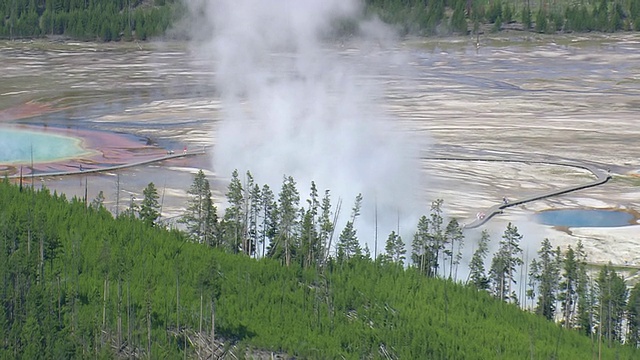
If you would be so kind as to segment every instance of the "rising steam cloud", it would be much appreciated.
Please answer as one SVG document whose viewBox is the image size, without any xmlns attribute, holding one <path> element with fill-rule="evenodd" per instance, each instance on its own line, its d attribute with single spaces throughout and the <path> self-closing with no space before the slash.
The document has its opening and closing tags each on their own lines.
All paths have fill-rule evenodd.
<svg viewBox="0 0 640 360">
<path fill-rule="evenodd" d="M 307 196 L 311 180 L 315 181 L 319 190 L 330 189 L 334 205 L 339 197 L 343 201 L 342 214 L 344 220 L 349 215 L 354 198 L 359 192 L 364 195 L 363 208 L 357 225 L 360 242 L 367 242 L 373 253 L 374 216 L 377 209 L 380 239 L 378 249 L 379 254 L 388 233 L 400 226 L 406 242 L 410 243 L 407 231 L 413 231 L 415 215 L 426 210 L 420 202 L 421 174 L 418 158 L 419 143 L 400 129 L 380 105 L 382 97 L 381 82 L 371 77 L 389 66 L 384 52 L 367 50 L 388 38 L 386 29 L 372 22 L 359 23 L 361 39 L 349 41 L 350 51 L 345 51 L 334 37 L 336 24 L 347 19 L 355 23 L 362 12 L 358 0 L 238 0 L 198 1 L 189 1 L 194 20 L 195 52 L 211 61 L 215 72 L 215 86 L 222 100 L 223 119 L 215 131 L 214 172 L 226 177 L 236 168 L 241 174 L 249 169 L 259 184 L 266 183 L 278 194 L 284 174 L 293 176 L 303 199 Z"/>
</svg>

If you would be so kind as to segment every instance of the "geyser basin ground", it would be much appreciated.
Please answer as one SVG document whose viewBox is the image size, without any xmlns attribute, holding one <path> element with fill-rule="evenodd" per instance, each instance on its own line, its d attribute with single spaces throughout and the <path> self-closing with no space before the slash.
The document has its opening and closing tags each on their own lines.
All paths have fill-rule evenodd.
<svg viewBox="0 0 640 360">
<path fill-rule="evenodd" d="M 58 161 L 78 157 L 89 154 L 91 152 L 83 148 L 81 139 L 68 136 L 61 135 L 46 129 L 24 128 L 0 127 L 0 143 L 2 147 L 0 150 L 0 165 L 7 165 L 39 163 Z"/>
<path fill-rule="evenodd" d="M 546 225 L 571 228 L 580 227 L 616 227 L 633 225 L 637 225 L 636 216 L 629 212 L 620 210 L 590 209 L 554 209 L 540 212 L 535 215 L 535 219 L 541 223 Z"/>
<path fill-rule="evenodd" d="M 356 43 L 330 49 L 355 62 L 367 50 L 372 55 L 394 55 L 398 62 L 372 70 L 385 96 L 379 99 L 408 131 L 430 137 L 433 145 L 447 154 L 509 156 L 509 152 L 565 157 L 574 160 L 612 164 L 613 180 L 602 186 L 535 202 L 509 210 L 486 224 L 496 244 L 508 221 L 514 221 L 530 244 L 548 237 L 555 246 L 573 246 L 581 239 L 592 263 L 640 264 L 639 225 L 614 228 L 574 228 L 568 233 L 529 220 L 532 214 L 550 208 L 611 208 L 640 209 L 640 178 L 626 174 L 640 170 L 637 140 L 640 136 L 640 123 L 637 119 L 640 94 L 640 74 L 639 34 L 600 34 L 547 36 L 529 33 L 501 34 L 480 37 L 481 47 L 476 49 L 476 37 L 418 39 L 382 49 L 359 49 Z M 211 87 L 212 67 L 202 62 L 194 62 L 184 45 L 173 43 L 141 43 L 142 49 L 136 44 L 38 43 L 1 42 L 0 62 L 7 71 L 0 72 L 0 122 L 55 126 L 66 129 L 83 129 L 130 140 L 132 146 L 111 145 L 108 136 L 101 139 L 106 154 L 100 162 L 134 157 L 147 151 L 161 154 L 171 146 L 178 151 L 216 145 L 216 127 L 221 116 L 219 97 Z M 501 201 L 502 197 L 517 198 L 594 179 L 587 171 L 540 165 L 485 163 L 431 162 L 423 164 L 430 177 L 422 195 L 429 199 L 444 198 L 446 214 L 465 220 Z M 90 200 L 103 190 L 108 208 L 115 212 L 117 180 L 120 188 L 120 212 L 126 208 L 130 196 L 141 200 L 144 187 L 152 180 L 164 195 L 163 219 L 181 215 L 194 172 L 201 167 L 208 173 L 218 204 L 226 192 L 224 180 L 229 174 L 215 173 L 205 155 L 144 166 L 112 173 L 92 174 L 70 177 L 42 177 L 45 186 L 72 196 L 83 196 L 86 179 Z M 480 234 L 469 232 L 467 245 L 476 241 Z M 433 156 L 434 148 L 424 149 L 426 156 Z M 304 193 L 309 184 L 300 184 L 298 189 Z M 78 168 L 77 161 L 61 165 Z M 98 149 L 100 145 L 86 144 L 87 148 Z"/>
</svg>

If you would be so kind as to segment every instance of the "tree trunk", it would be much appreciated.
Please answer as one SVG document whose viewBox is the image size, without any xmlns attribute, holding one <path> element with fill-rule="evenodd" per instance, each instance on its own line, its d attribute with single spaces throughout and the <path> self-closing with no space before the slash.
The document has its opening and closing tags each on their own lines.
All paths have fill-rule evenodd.
<svg viewBox="0 0 640 360">
<path fill-rule="evenodd" d="M 102 324 L 103 328 L 105 327 L 106 319 L 106 306 L 108 294 L 108 275 L 105 275 L 104 283 L 103 288 L 103 309 Z"/>
<path fill-rule="evenodd" d="M 118 347 L 120 347 L 122 343 L 122 288 L 121 279 L 118 279 L 118 290 L 117 321 L 117 341 Z"/>
<path fill-rule="evenodd" d="M 119 216 L 119 207 L 120 189 L 120 175 L 118 172 L 117 176 L 116 189 L 116 202 L 115 217 L 118 218 Z"/>
<path fill-rule="evenodd" d="M 513 275 L 512 268 L 511 264 L 512 262 L 513 253 L 511 249 L 511 245 L 509 245 L 509 249 L 508 270 L 508 288 L 507 297 L 511 300 L 508 302 L 513 302 L 513 299 L 511 299 L 512 292 Z"/>
<path fill-rule="evenodd" d="M 43 284 L 44 282 L 44 234 L 41 234 L 40 238 L 39 249 L 40 258 L 39 267 L 39 271 L 40 283 Z"/>
<path fill-rule="evenodd" d="M 58 323 L 61 324 L 61 290 L 60 279 L 60 275 L 57 275 L 57 279 L 58 295 Z"/>
<path fill-rule="evenodd" d="M 453 278 L 452 277 L 453 267 L 454 247 L 454 243 L 455 241 L 453 237 L 452 236 L 451 243 L 450 262 L 450 264 L 449 279 Z"/>
<path fill-rule="evenodd" d="M 288 268 L 290 265 L 290 249 L 289 238 L 286 234 L 285 237 L 285 263 Z"/>
<path fill-rule="evenodd" d="M 216 347 L 215 346 L 215 304 L 213 299 L 212 298 L 211 305 L 211 340 L 212 358 L 216 358 L 214 357 Z"/>
<path fill-rule="evenodd" d="M 148 294 L 147 301 L 147 350 L 148 358 L 150 359 L 152 358 L 151 349 L 151 305 L 150 294 Z"/>
<path fill-rule="evenodd" d="M 202 291 L 201 289 L 200 300 L 200 314 L 199 329 L 199 333 L 202 333 L 203 312 L 203 296 Z"/>
<path fill-rule="evenodd" d="M 127 284 L 127 339 L 128 343 L 132 344 L 133 340 L 132 341 L 131 328 L 131 303 L 130 288 L 130 284 L 128 279 Z"/>
<path fill-rule="evenodd" d="M 179 315 L 179 278 L 180 277 L 176 276 L 176 326 L 178 334 L 180 330 Z"/>
</svg>

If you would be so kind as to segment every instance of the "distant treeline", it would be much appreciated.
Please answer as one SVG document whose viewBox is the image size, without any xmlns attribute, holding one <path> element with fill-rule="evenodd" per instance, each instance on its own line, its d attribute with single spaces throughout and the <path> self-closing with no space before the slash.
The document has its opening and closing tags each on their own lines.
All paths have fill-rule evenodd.
<svg viewBox="0 0 640 360">
<path fill-rule="evenodd" d="M 176 17 L 179 10 L 178 4 L 173 0 L 157 0 L 153 1 L 139 0 L 6 0 L 0 2 L 0 38 L 34 38 L 52 35 L 61 35 L 75 39 L 86 40 L 116 41 L 121 40 L 146 40 L 148 37 L 162 35 Z"/>
<path fill-rule="evenodd" d="M 378 14 L 384 21 L 400 25 L 404 33 L 431 34 L 440 34 L 478 32 L 489 24 L 492 31 L 500 31 L 510 24 L 518 24 L 510 28 L 547 33 L 600 31 L 604 32 L 627 31 L 640 31 L 640 2 L 636 0 L 590 0 L 578 1 L 558 0 L 554 1 L 546 0 L 380 0 L 366 0 L 369 11 Z"/>
<path fill-rule="evenodd" d="M 634 287 L 627 303 L 627 289 L 622 278 L 610 267 L 604 267 L 585 293 L 581 251 L 561 253 L 543 245 L 527 297 L 538 297 L 537 315 L 519 309 L 513 278 L 520 259 L 518 230 L 509 224 L 487 275 L 483 266 L 489 238 L 484 234 L 471 261 L 473 272 L 466 285 L 450 278 L 462 241 L 454 220 L 445 227 L 440 216 L 441 201 L 435 201 L 428 218 L 423 217 L 413 240 L 410 266 L 404 266 L 404 243 L 394 232 L 388 237 L 384 252 L 372 259 L 366 249 L 361 249 L 353 226 L 362 198 L 358 195 L 349 221 L 337 238 L 337 251 L 326 257 L 333 231 L 334 213 L 340 206 L 330 206 L 328 191 L 321 200 L 313 185 L 307 204 L 302 206 L 292 177 L 286 177 L 276 199 L 268 188 L 241 182 L 235 172 L 227 194 L 230 205 L 218 219 L 205 175 L 200 171 L 189 191 L 189 199 L 183 219 L 187 232 L 165 229 L 159 216 L 158 194 L 152 182 L 143 192 L 144 198 L 114 218 L 104 207 L 104 195 L 88 201 L 0 181 L 0 358 L 30 359 L 45 358 L 250 358 L 267 350 L 302 358 L 365 358 L 550 359 L 638 359 L 640 286 Z M 573 319 L 559 324 L 551 323 L 556 306 L 564 319 Z M 259 249 L 270 238 L 267 250 Z M 623 337 L 630 346 L 620 346 Z"/>
<path fill-rule="evenodd" d="M 543 33 L 599 31 L 603 32 L 640 31 L 640 0 L 586 0 L 580 1 L 558 0 L 554 1 L 546 0 L 365 0 L 367 15 L 376 14 L 385 22 L 397 25 L 402 33 L 424 35 L 477 33 L 486 29 L 497 32 L 507 28 L 512 28 Z M 144 40 L 149 37 L 164 35 L 169 26 L 184 14 L 183 7 L 180 0 L 7 0 L 0 2 L 0 38 L 35 38 L 50 35 L 62 35 L 72 38 L 86 40 L 119 41 Z M 353 27 L 348 26 L 343 30 L 352 31 Z"/>
</svg>

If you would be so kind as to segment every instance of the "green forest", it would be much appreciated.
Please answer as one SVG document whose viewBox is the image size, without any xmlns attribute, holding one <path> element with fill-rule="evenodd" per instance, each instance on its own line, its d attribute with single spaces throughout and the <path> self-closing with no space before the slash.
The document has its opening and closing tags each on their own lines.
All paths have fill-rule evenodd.
<svg viewBox="0 0 640 360">
<path fill-rule="evenodd" d="M 376 15 L 386 22 L 397 26 L 401 34 L 440 35 L 478 33 L 486 30 L 497 32 L 508 28 L 543 33 L 601 31 L 599 32 L 640 31 L 640 2 L 633 0 L 589 0 L 579 1 L 559 0 L 555 1 L 507 0 L 364 0 L 365 16 Z M 55 36 L 94 41 L 130 41 L 165 36 L 168 29 L 186 14 L 180 0 L 7 0 L 0 2 L 0 38 L 16 39 Z M 353 31 L 353 27 L 342 25 L 344 31 Z"/>
<path fill-rule="evenodd" d="M 173 21 L 180 16 L 180 6 L 172 0 L 157 0 L 153 1 L 137 0 L 7 0 L 0 2 L 0 38 L 16 39 L 21 38 L 35 38 L 49 36 L 63 36 L 74 39 L 96 41 L 120 41 L 145 40 L 149 37 L 163 36 Z"/>
<path fill-rule="evenodd" d="M 530 31 L 539 33 L 580 32 L 601 31 L 599 32 L 640 31 L 640 3 L 636 0 L 585 0 L 581 1 L 559 0 L 423 0 L 365 0 L 368 12 L 378 14 L 383 21 L 398 25 L 403 33 L 410 33 L 424 35 L 436 35 L 478 33 L 485 31 L 497 32 L 507 29 Z"/>
<path fill-rule="evenodd" d="M 610 266 L 589 270 L 580 244 L 562 251 L 543 241 L 537 259 L 527 266 L 526 288 L 517 282 L 516 270 L 523 266 L 520 232 L 510 223 L 499 240 L 492 240 L 485 231 L 479 239 L 468 239 L 455 219 L 443 221 L 442 200 L 433 201 L 430 212 L 420 219 L 408 253 L 403 239 L 393 232 L 386 238 L 384 250 L 372 257 L 368 248 L 361 248 L 356 228 L 363 196 L 356 197 L 344 229 L 335 229 L 339 201 L 334 205 L 328 190 L 320 195 L 312 182 L 308 196 L 301 197 L 294 179 L 286 176 L 278 193 L 256 183 L 248 172 L 243 183 L 234 171 L 226 195 L 229 205 L 221 215 L 212 201 L 209 182 L 202 171 L 195 175 L 179 230 L 165 225 L 160 216 L 157 189 L 152 182 L 143 190 L 144 198 L 115 217 L 105 209 L 102 193 L 94 199 L 69 198 L 46 190 L 0 180 L 0 302 L 0 358 L 191 358 L 222 357 L 249 358 L 274 352 L 285 357 L 317 358 L 540 359 L 598 358 L 609 359 L 637 359 L 640 340 L 640 285 L 632 287 Z M 457 279 L 463 244 L 474 247 L 469 279 Z M 498 252 L 488 254 L 489 242 L 499 241 Z"/>
</svg>

